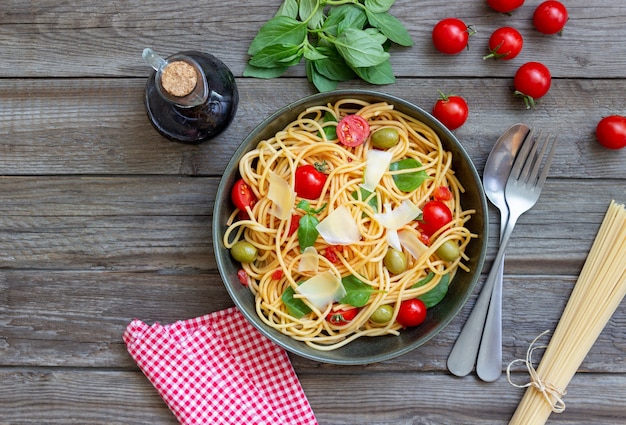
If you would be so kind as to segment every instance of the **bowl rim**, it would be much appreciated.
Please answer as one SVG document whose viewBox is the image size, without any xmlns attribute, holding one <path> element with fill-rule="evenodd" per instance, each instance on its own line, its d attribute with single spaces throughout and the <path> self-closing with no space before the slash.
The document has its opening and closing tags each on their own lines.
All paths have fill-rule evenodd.
<svg viewBox="0 0 626 425">
<path fill-rule="evenodd" d="M 471 296 L 480 278 L 486 255 L 488 236 L 488 207 L 481 180 L 471 159 L 457 137 L 426 110 L 397 96 L 371 90 L 355 89 L 344 89 L 305 96 L 277 110 L 257 125 L 242 141 L 232 155 L 226 166 L 217 189 L 212 220 L 213 248 L 220 276 L 234 304 L 247 320 L 263 335 L 287 351 L 317 362 L 344 365 L 361 365 L 381 362 L 401 356 L 423 345 L 443 330 L 459 313 Z M 227 254 L 222 242 L 224 224 L 220 222 L 222 205 L 218 202 L 226 190 L 229 194 L 234 180 L 233 175 L 238 177 L 238 163 L 242 155 L 254 148 L 259 141 L 265 139 L 264 132 L 275 134 L 296 117 L 285 118 L 290 113 L 296 115 L 303 111 L 303 105 L 327 103 L 348 97 L 389 102 L 404 112 L 412 111 L 422 115 L 418 118 L 434 129 L 441 139 L 447 139 L 453 144 L 476 184 L 478 200 L 481 208 L 482 226 L 479 230 L 478 239 L 473 243 L 480 243 L 479 253 L 474 263 L 472 275 L 465 291 L 458 299 L 450 313 L 426 334 L 394 351 L 358 358 L 339 358 L 327 355 L 334 352 L 316 350 L 299 341 L 281 333 L 265 324 L 257 315 L 255 305 L 251 309 L 238 295 L 226 273 L 223 263 Z M 394 336 L 379 336 L 378 338 L 398 338 Z M 229 170 L 233 170 L 229 175 L 225 174 Z M 242 285 L 237 281 L 235 285 Z"/>
</svg>

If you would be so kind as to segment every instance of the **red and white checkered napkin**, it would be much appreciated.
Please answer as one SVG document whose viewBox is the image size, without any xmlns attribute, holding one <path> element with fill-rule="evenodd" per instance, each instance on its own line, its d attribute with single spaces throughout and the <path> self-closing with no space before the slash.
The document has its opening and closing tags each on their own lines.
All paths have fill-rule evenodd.
<svg viewBox="0 0 626 425">
<path fill-rule="evenodd" d="M 200 317 L 163 326 L 157 323 L 150 326 L 136 319 L 129 324 L 123 337 L 129 352 L 180 422 L 184 425 L 198 424 L 293 425 L 317 425 L 316 419 L 285 351 L 273 343 L 252 326 L 235 307 Z"/>
</svg>

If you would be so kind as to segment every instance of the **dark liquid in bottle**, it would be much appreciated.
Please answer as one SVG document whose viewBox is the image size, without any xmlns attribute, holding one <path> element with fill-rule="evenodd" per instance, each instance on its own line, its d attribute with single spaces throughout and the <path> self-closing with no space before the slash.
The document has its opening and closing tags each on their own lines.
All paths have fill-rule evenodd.
<svg viewBox="0 0 626 425">
<path fill-rule="evenodd" d="M 217 135 L 227 128 L 234 116 L 238 105 L 238 93 L 234 77 L 229 68 L 216 58 L 210 54 L 193 51 L 185 51 L 178 54 L 190 57 L 197 62 L 205 74 L 209 89 L 208 97 L 203 104 L 189 108 L 180 107 L 164 99 L 158 91 L 155 79 L 156 70 L 152 73 L 148 81 L 145 92 L 145 104 L 150 121 L 157 131 L 170 140 L 186 143 L 197 144 L 205 141 Z"/>
</svg>

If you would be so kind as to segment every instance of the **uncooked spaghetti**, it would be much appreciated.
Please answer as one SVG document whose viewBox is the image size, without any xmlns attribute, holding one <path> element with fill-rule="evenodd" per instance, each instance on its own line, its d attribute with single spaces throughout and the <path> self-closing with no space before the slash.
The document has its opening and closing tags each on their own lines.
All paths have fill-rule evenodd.
<svg viewBox="0 0 626 425">
<path fill-rule="evenodd" d="M 451 153 L 444 150 L 436 132 L 427 125 L 384 102 L 373 104 L 355 99 L 344 99 L 331 104 L 308 108 L 274 137 L 259 142 L 256 148 L 244 155 L 239 164 L 241 179 L 254 194 L 255 202 L 232 213 L 223 240 L 229 250 L 243 239 L 258 251 L 253 261 L 241 264 L 246 276 L 240 277 L 255 295 L 257 313 L 268 326 L 320 350 L 336 349 L 359 337 L 397 334 L 403 326 L 397 321 L 401 301 L 422 297 L 429 306 L 445 294 L 448 284 L 459 267 L 466 270 L 464 249 L 474 236 L 464 225 L 475 211 L 461 209 L 460 197 L 464 189 L 453 173 Z M 337 126 L 345 116 L 359 116 L 366 120 L 370 136 L 384 127 L 398 133 L 398 143 L 386 149 L 374 149 L 371 136 L 358 146 L 346 146 L 337 139 Z M 296 187 L 296 169 L 307 164 L 322 164 L 326 179 L 320 194 L 316 199 L 305 199 L 288 189 L 271 194 L 277 186 Z M 305 294 L 302 283 L 325 274 L 341 282 L 341 297 L 321 305 Z M 433 233 L 423 232 L 420 213 L 424 205 L 436 201 L 445 204 L 451 214 L 451 220 Z M 396 247 L 407 266 L 391 272 L 384 259 L 391 247 Z M 304 249 L 301 237 L 306 238 L 306 231 L 300 231 L 306 221 L 315 239 Z M 380 152 L 386 153 L 389 165 L 372 178 L 375 169 L 380 169 Z M 345 227 L 352 227 L 358 238 L 346 241 Z M 389 315 L 386 319 L 379 319 L 381 308 Z M 416 185 L 408 190 L 402 183 L 408 181 Z M 414 214 L 407 220 L 397 221 L 404 214 Z M 343 216 L 342 221 L 332 223 L 331 217 Z M 325 222 L 331 230 L 320 231 Z"/>
<path fill-rule="evenodd" d="M 566 409 L 562 398 L 568 385 L 582 362 L 618 306 L 626 293 L 626 210 L 623 206 L 612 201 L 607 211 L 594 242 L 560 320 L 536 371 L 532 367 L 528 358 L 525 362 L 530 370 L 532 379 L 516 411 L 509 424 L 516 425 L 537 425 L 544 424 L 552 412 L 561 412 Z"/>
</svg>

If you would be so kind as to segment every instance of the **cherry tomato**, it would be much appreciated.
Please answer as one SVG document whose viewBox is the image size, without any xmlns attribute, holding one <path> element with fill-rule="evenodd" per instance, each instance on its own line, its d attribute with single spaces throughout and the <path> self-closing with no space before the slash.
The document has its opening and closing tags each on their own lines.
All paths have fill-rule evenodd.
<svg viewBox="0 0 626 425">
<path fill-rule="evenodd" d="M 237 277 L 240 283 L 245 286 L 247 287 L 249 284 L 248 280 L 248 276 L 247 272 L 243 269 L 239 269 L 237 273 Z"/>
<path fill-rule="evenodd" d="M 452 221 L 452 213 L 446 204 L 440 201 L 429 201 L 424 206 L 422 210 L 422 219 L 420 222 L 420 228 L 426 235 L 430 236 L 443 227 Z"/>
<path fill-rule="evenodd" d="M 272 274 L 271 276 L 273 280 L 279 280 L 283 277 L 284 273 L 282 270 L 283 269 L 276 269 Z"/>
<path fill-rule="evenodd" d="M 426 306 L 422 300 L 415 298 L 407 300 L 401 302 L 396 320 L 404 327 L 411 327 L 420 325 L 426 319 L 427 311 Z"/>
<path fill-rule="evenodd" d="M 535 10 L 533 17 L 533 24 L 538 31 L 544 34 L 550 34 L 561 33 L 568 19 L 568 12 L 565 6 L 561 2 L 553 0 L 549 0 L 540 4 Z"/>
<path fill-rule="evenodd" d="M 518 8 L 524 4 L 524 0 L 487 0 L 488 5 L 493 9 L 499 12 L 504 13 L 508 13 Z"/>
<path fill-rule="evenodd" d="M 453 199 L 453 195 L 449 188 L 445 186 L 439 186 L 434 190 L 433 195 L 433 196 L 435 200 L 446 201 Z"/>
<path fill-rule="evenodd" d="M 231 194 L 231 198 L 237 209 L 244 211 L 248 205 L 251 209 L 253 207 L 257 200 L 255 195 L 250 187 L 243 179 L 239 179 L 235 184 L 232 189 Z"/>
<path fill-rule="evenodd" d="M 301 216 L 297 214 L 293 214 L 292 217 L 288 231 L 287 236 L 291 236 L 292 235 L 296 232 L 299 226 L 299 222 L 301 218 Z"/>
<path fill-rule="evenodd" d="M 462 97 L 454 95 L 445 95 L 440 92 L 440 97 L 436 102 L 433 108 L 433 115 L 447 127 L 448 129 L 453 130 L 458 128 L 464 124 L 468 117 L 469 112 L 467 103 Z"/>
<path fill-rule="evenodd" d="M 346 146 L 353 147 L 360 145 L 366 140 L 370 133 L 370 128 L 368 122 L 362 117 L 358 115 L 347 115 L 341 119 L 337 125 L 337 136 L 340 142 Z"/>
<path fill-rule="evenodd" d="M 445 54 L 457 54 L 464 50 L 468 46 L 469 36 L 474 34 L 474 31 L 465 24 L 462 20 L 455 18 L 447 18 L 438 22 L 434 27 L 432 31 L 432 40 L 436 49 Z"/>
<path fill-rule="evenodd" d="M 323 254 L 324 257 L 330 262 L 334 264 L 339 264 L 340 260 L 337 253 L 337 247 L 333 245 L 329 245 L 326 249 Z"/>
<path fill-rule="evenodd" d="M 508 60 L 515 58 L 521 52 L 523 45 L 523 38 L 519 31 L 511 27 L 501 27 L 493 32 L 489 40 L 489 47 L 490 53 L 482 58 L 485 60 L 490 58 Z"/>
<path fill-rule="evenodd" d="M 321 172 L 317 167 L 310 164 L 297 167 L 295 174 L 295 192 L 301 197 L 312 200 L 320 197 L 322 190 L 327 179 L 327 175 Z"/>
<path fill-rule="evenodd" d="M 621 149 L 626 147 L 626 116 L 612 115 L 604 118 L 599 122 L 596 128 L 596 136 L 599 143 L 603 146 L 609 149 Z"/>
<path fill-rule="evenodd" d="M 340 310 L 336 311 L 332 311 L 327 315 L 326 320 L 332 324 L 340 326 L 348 324 L 352 320 L 354 319 L 358 312 L 358 308 L 351 308 L 349 309 Z"/>
<path fill-rule="evenodd" d="M 529 109 L 535 106 L 535 100 L 543 96 L 549 91 L 551 83 L 551 75 L 549 69 L 541 63 L 537 62 L 529 62 L 522 65 L 517 71 L 514 77 L 515 94 L 519 95 L 523 97 L 527 107 Z"/>
</svg>

